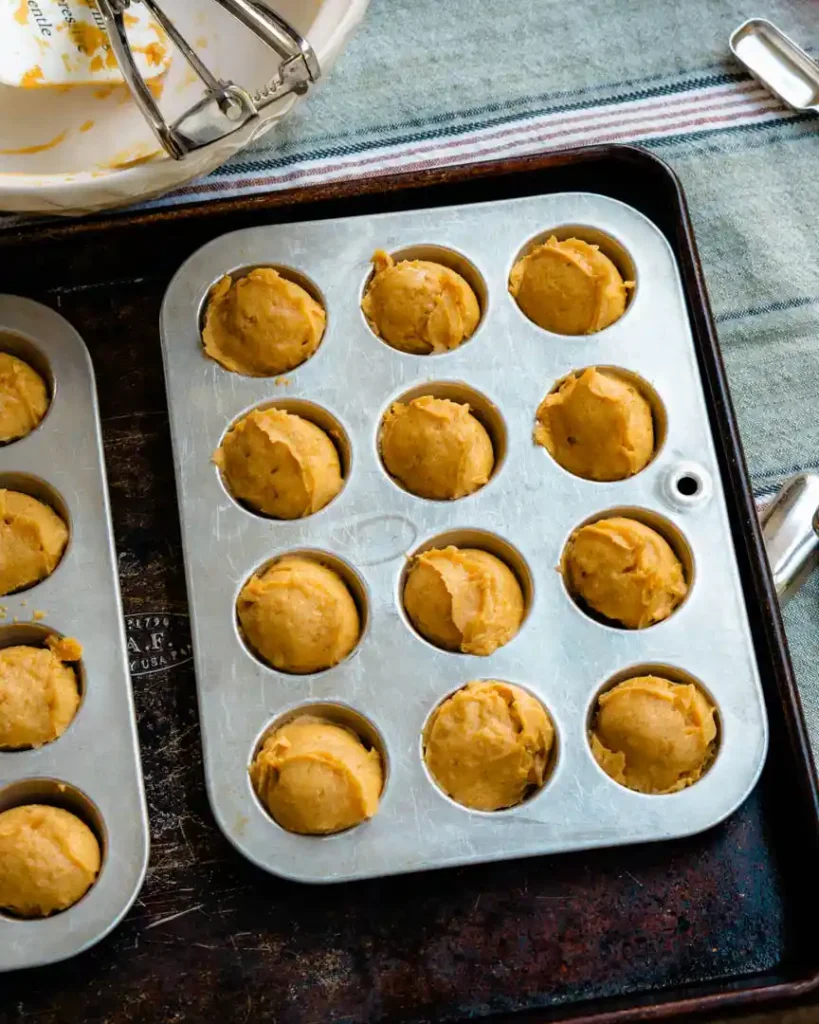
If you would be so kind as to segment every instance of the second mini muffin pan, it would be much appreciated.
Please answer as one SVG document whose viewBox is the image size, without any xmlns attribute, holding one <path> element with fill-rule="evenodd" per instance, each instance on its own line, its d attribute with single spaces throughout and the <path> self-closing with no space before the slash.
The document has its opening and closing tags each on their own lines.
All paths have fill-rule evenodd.
<svg viewBox="0 0 819 1024">
<path fill-rule="evenodd" d="M 601 195 L 572 193 L 472 205 L 248 229 L 214 240 L 189 258 L 168 288 L 162 312 L 162 335 L 187 572 L 208 791 L 219 826 L 245 856 L 275 874 L 307 882 L 333 882 L 445 866 L 684 836 L 715 825 L 739 805 L 759 777 L 767 746 L 766 718 L 729 524 L 680 278 L 673 254 L 659 230 L 636 210 Z M 422 734 L 429 715 L 445 697 L 475 678 L 518 684 L 543 701 L 557 729 L 556 755 L 546 785 L 517 807 L 490 813 L 467 810 L 438 790 L 422 763 Z M 322 714 L 350 725 L 383 756 L 386 780 L 378 814 L 355 829 L 323 838 L 289 834 L 273 821 L 252 790 L 247 767 L 270 728 L 298 713 Z M 719 709 L 719 750 L 707 774 L 686 790 L 661 797 L 634 793 L 606 777 L 591 755 L 587 732 L 600 691 L 624 679 L 649 672 L 701 685 Z M 341 572 L 360 606 L 363 628 L 360 642 L 345 662 L 314 675 L 286 675 L 262 663 L 243 641 L 236 618 L 236 597 L 252 574 L 280 555 L 306 552 Z M 229 425 L 255 407 L 278 405 L 328 428 L 342 454 L 346 486 L 325 509 L 305 519 L 283 522 L 256 515 L 232 499 L 211 459 Z M 613 514 L 631 515 L 660 530 L 675 548 L 689 576 L 689 596 L 668 620 L 639 632 L 592 618 L 571 599 L 557 570 L 568 537 L 582 523 Z M 522 629 L 511 642 L 486 658 L 440 651 L 414 633 L 400 602 L 408 555 L 446 543 L 485 548 L 505 560 L 519 577 L 528 606 Z M 653 407 L 658 447 L 654 460 L 632 479 L 597 484 L 568 474 L 532 438 L 536 411 L 545 394 L 570 372 L 589 366 L 619 370 L 642 386 Z M 327 310 L 327 331 L 315 355 L 283 378 L 250 378 L 226 371 L 203 354 L 200 331 L 209 288 L 226 273 L 238 276 L 255 266 L 269 266 L 310 285 Z M 488 484 L 471 496 L 450 502 L 423 500 L 404 491 L 387 475 L 377 451 L 380 422 L 392 402 L 427 394 L 468 402 L 493 439 L 497 466 Z M 359 308 L 376 247 L 402 258 L 434 259 L 466 275 L 482 304 L 482 321 L 472 339 L 445 355 L 415 356 L 395 351 L 373 335 Z M 597 335 L 570 338 L 542 330 L 523 315 L 506 289 L 511 265 L 530 245 L 553 234 L 597 243 L 636 285 L 623 318 Z"/>
<path fill-rule="evenodd" d="M 81 702 L 71 723 L 59 738 L 37 749 L 0 750 L 0 812 L 29 803 L 64 807 L 84 821 L 95 833 L 103 857 L 98 879 L 75 905 L 48 918 L 20 919 L 0 910 L 0 971 L 47 964 L 79 953 L 106 935 L 122 918 L 140 890 L 148 859 L 148 826 L 129 673 L 93 369 L 83 341 L 71 325 L 57 313 L 29 299 L 0 295 L 0 349 L 27 361 L 45 379 L 51 402 L 42 422 L 29 435 L 0 448 L 0 488 L 23 492 L 51 506 L 69 526 L 69 538 L 64 554 L 51 575 L 27 589 L 0 598 L 0 648 L 18 645 L 41 647 L 52 634 L 77 639 L 84 649 L 76 666 Z"/>
</svg>

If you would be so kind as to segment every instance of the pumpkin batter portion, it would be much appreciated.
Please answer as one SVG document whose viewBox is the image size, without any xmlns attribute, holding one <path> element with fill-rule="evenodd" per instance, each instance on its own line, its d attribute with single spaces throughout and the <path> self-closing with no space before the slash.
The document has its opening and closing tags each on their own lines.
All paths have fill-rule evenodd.
<svg viewBox="0 0 819 1024">
<path fill-rule="evenodd" d="M 597 246 L 575 238 L 560 241 L 552 235 L 545 243 L 537 246 L 513 265 L 509 280 L 509 290 L 526 316 L 544 329 L 565 335 L 591 334 L 601 330 L 619 319 L 625 310 L 628 291 L 633 287 L 633 283 L 624 281 L 616 266 Z"/>
<path fill-rule="evenodd" d="M 635 386 L 611 372 L 589 368 L 563 379 L 557 391 L 547 395 L 538 409 L 534 437 L 564 469 L 583 478 L 598 481 L 610 481 L 626 479 L 644 468 L 654 455 L 654 431 L 651 407 Z"/>
<path fill-rule="evenodd" d="M 342 488 L 341 464 L 337 450 L 326 432 L 310 421 L 276 407 L 263 410 L 254 410 L 237 423 L 228 433 L 213 457 L 232 493 L 257 511 L 279 519 L 295 519 L 317 512 L 331 501 Z"/>
<path fill-rule="evenodd" d="M 487 483 L 494 467 L 494 454 L 491 440 L 485 428 L 470 411 L 469 405 L 425 395 L 404 404 L 396 401 L 384 417 L 380 438 L 381 455 L 386 469 L 407 490 L 420 497 L 441 500 L 460 498 L 472 493 Z"/>
<path fill-rule="evenodd" d="M 329 668 L 344 659 L 356 645 L 360 635 L 360 618 L 355 602 L 343 580 L 335 571 L 307 557 L 288 555 L 279 559 L 259 575 L 255 575 L 244 585 L 237 602 L 238 618 L 247 640 L 258 653 L 277 670 L 300 674 L 316 672 Z"/>
<path fill-rule="evenodd" d="M 274 376 L 293 369 L 308 359 L 318 348 L 325 330 L 326 316 L 324 308 L 300 285 L 283 277 L 273 268 L 260 267 L 235 280 L 225 275 L 212 289 L 208 300 L 203 338 L 205 353 L 230 371 L 253 376 Z"/>
<path fill-rule="evenodd" d="M 474 333 L 480 318 L 480 308 L 473 289 L 463 277 L 453 270 L 439 263 L 422 260 L 407 260 L 396 262 L 384 251 L 378 249 L 373 256 L 374 274 L 362 301 L 362 310 L 372 330 L 392 347 L 405 352 L 422 355 L 435 354 L 455 349 Z"/>
<path fill-rule="evenodd" d="M 715 753 L 717 731 L 714 705 L 695 684 L 678 684 L 657 676 L 649 675 L 626 680 L 600 696 L 590 735 L 592 751 L 600 767 L 613 779 L 622 785 L 642 793 L 659 794 L 678 791 L 697 781 L 711 764 Z"/>
<path fill-rule="evenodd" d="M 0 597 L 33 584 L 53 573 L 61 558 L 68 540 L 68 530 L 66 524 L 49 506 L 26 494 L 8 490 L 0 490 Z"/>
<path fill-rule="evenodd" d="M 0 908 L 24 917 L 44 917 L 72 906 L 84 895 L 94 882 L 100 870 L 101 855 L 98 841 L 86 824 L 73 814 L 61 808 L 30 803 L 0 813 Z"/>
<path fill-rule="evenodd" d="M 45 648 L 26 646 L 14 646 L 0 650 L 0 749 L 21 749 L 41 746 L 60 737 L 73 719 L 79 704 L 79 689 L 76 671 L 66 662 L 77 662 L 82 655 L 82 647 L 76 640 L 51 636 L 47 639 Z"/>
<path fill-rule="evenodd" d="M 288 831 L 304 834 L 326 834 L 338 832 L 359 824 L 376 813 L 383 784 L 383 768 L 378 751 L 367 748 L 352 730 L 323 718 L 303 715 L 280 727 L 266 739 L 250 770 L 254 788 L 274 819 Z"/>
<path fill-rule="evenodd" d="M 612 517 L 583 526 L 571 536 L 563 556 L 563 574 L 570 593 L 586 602 L 594 611 L 628 628 L 635 629 L 645 628 L 666 619 L 686 596 L 688 588 L 682 564 L 667 541 L 655 530 L 636 520 L 623 517 Z"/>
<path fill-rule="evenodd" d="M 45 381 L 29 364 L 8 353 L 0 352 L 0 442 L 7 442 L 24 437 L 37 427 L 43 418 L 48 408 L 49 401 Z"/>
<path fill-rule="evenodd" d="M 424 758 L 430 772 L 440 787 L 455 801 L 473 809 L 492 811 L 519 804 L 533 788 L 539 788 L 544 784 L 555 735 L 551 719 L 541 703 L 519 687 L 500 681 L 473 681 L 446 700 L 435 710 L 424 732 Z"/>
<path fill-rule="evenodd" d="M 483 550 L 449 546 L 444 549 L 432 549 L 415 556 L 408 574 L 403 595 L 405 609 L 414 626 L 427 640 L 441 648 L 477 655 L 489 655 L 512 639 L 520 628 L 524 613 L 524 599 L 519 582 L 507 565 L 497 557 Z"/>
</svg>

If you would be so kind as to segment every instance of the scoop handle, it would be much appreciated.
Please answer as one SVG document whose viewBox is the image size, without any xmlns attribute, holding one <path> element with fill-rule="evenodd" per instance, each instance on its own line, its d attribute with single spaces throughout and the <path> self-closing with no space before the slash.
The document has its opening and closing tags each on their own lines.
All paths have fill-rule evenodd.
<svg viewBox="0 0 819 1024">
<path fill-rule="evenodd" d="M 770 563 L 775 588 L 783 605 L 798 591 L 819 562 L 819 474 L 803 473 L 790 478 L 761 514 L 763 538 Z"/>
</svg>

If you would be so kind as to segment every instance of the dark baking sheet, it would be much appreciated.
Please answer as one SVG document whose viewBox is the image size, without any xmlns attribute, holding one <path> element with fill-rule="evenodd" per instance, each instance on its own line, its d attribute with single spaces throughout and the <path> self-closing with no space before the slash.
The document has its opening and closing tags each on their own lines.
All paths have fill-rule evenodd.
<svg viewBox="0 0 819 1024">
<path fill-rule="evenodd" d="M 270 1021 L 279 1024 L 423 1024 L 442 1021 L 627 1021 L 664 1019 L 697 1011 L 713 1019 L 720 1008 L 799 996 L 819 985 L 819 949 L 813 936 L 817 912 L 819 833 L 813 769 L 778 612 L 771 588 L 684 200 L 673 174 L 656 158 L 630 147 L 600 147 L 514 161 L 355 182 L 147 214 L 123 214 L 71 224 L 53 223 L 0 233 L 1 290 L 37 298 L 59 309 L 84 334 L 97 372 L 108 469 L 154 845 L 145 889 L 123 924 L 96 948 L 66 964 L 0 978 L 0 1020 L 41 1022 Z M 761 784 L 740 810 L 716 830 L 682 841 L 528 860 L 322 888 L 288 883 L 258 871 L 233 851 L 212 821 L 204 788 L 175 494 L 157 323 L 162 294 L 173 271 L 198 245 L 226 231 L 254 224 L 466 202 L 565 190 L 597 190 L 639 208 L 665 231 L 681 262 L 722 465 L 771 723 L 771 750 Z"/>
</svg>

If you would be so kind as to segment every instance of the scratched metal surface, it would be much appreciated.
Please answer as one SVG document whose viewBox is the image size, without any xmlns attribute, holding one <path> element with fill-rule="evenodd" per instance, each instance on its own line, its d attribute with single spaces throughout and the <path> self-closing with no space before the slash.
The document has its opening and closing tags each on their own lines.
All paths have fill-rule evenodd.
<svg viewBox="0 0 819 1024">
<path fill-rule="evenodd" d="M 767 746 L 766 716 L 719 474 L 676 259 L 661 232 L 636 210 L 601 195 L 577 193 L 250 229 L 212 240 L 185 263 L 168 288 L 160 320 L 185 554 L 208 791 L 216 819 L 231 842 L 254 863 L 292 880 L 334 882 L 430 868 L 684 836 L 715 825 L 743 802 L 759 775 Z M 251 789 L 247 769 L 264 731 L 283 716 L 314 705 L 351 707 L 382 735 L 390 772 L 377 816 L 356 829 L 319 839 L 287 833 L 273 822 Z M 493 814 L 470 811 L 443 796 L 425 772 L 419 742 L 426 717 L 446 695 L 474 678 L 502 679 L 526 686 L 542 700 L 555 722 L 559 745 L 556 765 L 543 791 L 516 808 Z M 700 783 L 663 798 L 638 794 L 616 784 L 595 765 L 586 737 L 587 720 L 599 688 L 618 673 L 636 674 L 660 666 L 689 674 L 703 683 L 719 706 L 721 741 L 716 762 Z M 531 573 L 534 593 L 527 620 L 513 641 L 486 659 L 441 651 L 417 638 L 399 608 L 400 578 L 408 554 L 443 534 L 481 529 L 516 548 Z M 354 655 L 329 671 L 306 677 L 278 672 L 253 657 L 236 628 L 235 601 L 244 582 L 271 558 L 303 548 L 345 560 L 364 580 L 370 622 Z M 685 605 L 666 622 L 644 631 L 616 630 L 593 621 L 570 601 L 555 570 L 570 532 L 590 516 L 623 507 L 645 510 L 676 525 L 692 548 L 695 581 Z M 340 496 L 319 514 L 289 523 L 262 518 L 241 507 L 228 495 L 210 458 L 229 424 L 251 408 L 282 399 L 311 401 L 330 413 L 350 440 L 353 463 Z M 665 406 L 668 436 L 651 466 L 629 480 L 604 485 L 563 472 L 531 438 L 535 410 L 548 389 L 571 370 L 590 365 L 619 366 L 649 381 Z M 454 381 L 484 396 L 506 424 L 506 456 L 492 480 L 476 494 L 452 503 L 421 500 L 393 484 L 379 461 L 377 439 L 381 415 L 406 391 Z M 202 354 L 199 319 L 209 287 L 225 273 L 267 263 L 290 268 L 310 280 L 324 296 L 329 326 L 318 352 L 281 382 L 232 374 Z M 397 352 L 372 335 L 358 307 L 375 247 L 394 252 L 425 245 L 438 245 L 472 260 L 487 288 L 483 322 L 470 342 L 441 357 L 417 357 Z M 549 335 L 524 317 L 505 288 L 512 262 L 533 236 L 560 225 L 586 225 L 616 239 L 636 264 L 637 291 L 624 317 L 604 332 L 583 339 Z M 710 486 L 688 505 L 667 486 L 679 467 L 693 462 Z"/>
<path fill-rule="evenodd" d="M 781 756 L 769 758 L 760 784 L 730 819 L 706 833 L 678 841 L 462 868 L 332 887 L 303 887 L 258 870 L 229 846 L 210 813 L 204 783 L 193 666 L 188 659 L 187 603 L 157 325 L 161 299 L 171 274 L 208 230 L 198 218 L 189 224 L 177 219 L 154 229 L 142 225 L 115 245 L 108 230 L 86 238 L 81 250 L 90 262 L 86 280 L 76 262 L 77 244 L 16 246 L 4 269 L 11 288 L 57 307 L 80 329 L 92 355 L 97 377 L 120 577 L 127 620 L 152 837 L 151 857 L 143 890 L 119 928 L 98 945 L 68 963 L 3 976 L 0 1017 L 4 1024 L 63 1024 L 67 1020 L 112 1024 L 269 1020 L 281 1024 L 423 1024 L 492 1017 L 493 1024 L 514 1020 L 554 1020 L 614 998 L 626 1005 L 750 981 L 760 971 L 775 979 L 804 946 L 805 865 L 793 829 L 800 816 L 785 735 L 771 737 Z M 113 250 L 119 255 L 112 279 L 101 280 L 98 268 Z M 583 169 L 572 168 L 564 186 L 575 184 Z M 640 177 L 631 201 L 640 202 Z"/>
<path fill-rule="evenodd" d="M 57 313 L 29 300 L 0 295 L 0 347 L 27 359 L 53 379 L 53 400 L 42 424 L 25 438 L 0 449 L 0 486 L 23 491 L 55 505 L 70 524 L 70 540 L 62 561 L 50 577 L 33 587 L 2 599 L 0 645 L 42 644 L 52 632 L 77 638 L 83 645 L 84 686 L 81 704 L 72 723 L 60 739 L 34 750 L 0 752 L 0 810 L 28 802 L 59 803 L 85 818 L 103 842 L 103 865 L 96 883 L 76 906 L 45 920 L 22 920 L 0 913 L 0 971 L 45 964 L 72 956 L 108 934 L 129 908 L 141 884 L 148 860 L 148 827 L 129 675 L 93 372 L 86 348 L 77 332 Z"/>
</svg>

